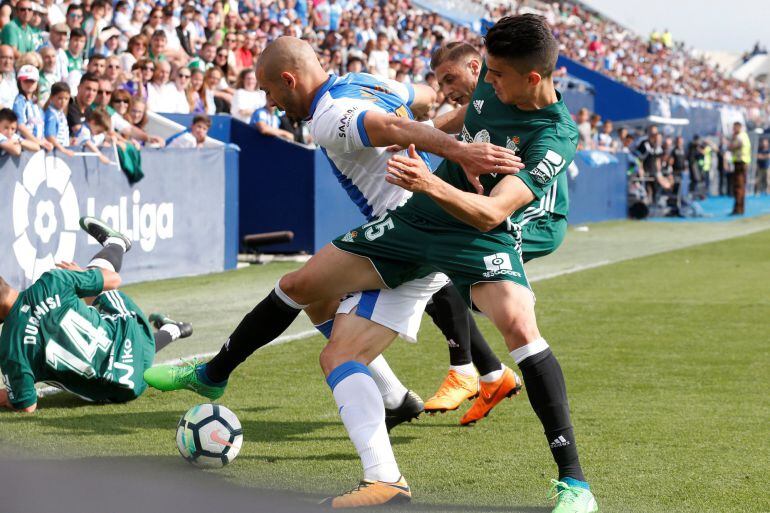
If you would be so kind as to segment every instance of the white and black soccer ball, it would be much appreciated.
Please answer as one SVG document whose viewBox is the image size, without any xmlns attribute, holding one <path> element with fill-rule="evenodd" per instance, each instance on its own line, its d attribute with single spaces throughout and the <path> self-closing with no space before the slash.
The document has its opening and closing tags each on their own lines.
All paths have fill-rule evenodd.
<svg viewBox="0 0 770 513">
<path fill-rule="evenodd" d="M 241 425 L 235 414 L 230 410 L 222 405 L 205 403 L 197 405 L 191 408 L 180 420 L 177 427 L 176 440 L 178 449 L 182 457 L 191 464 L 201 468 L 221 468 L 234 460 L 241 448 L 243 440 L 243 434 Z"/>
</svg>

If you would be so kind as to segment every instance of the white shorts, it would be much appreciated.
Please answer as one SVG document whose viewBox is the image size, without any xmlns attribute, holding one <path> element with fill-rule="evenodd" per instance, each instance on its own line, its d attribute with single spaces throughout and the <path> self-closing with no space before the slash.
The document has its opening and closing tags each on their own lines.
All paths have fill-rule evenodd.
<svg viewBox="0 0 770 513">
<path fill-rule="evenodd" d="M 337 314 L 347 314 L 357 307 L 356 314 L 397 332 L 401 337 L 410 342 L 416 342 L 423 313 L 428 302 L 432 296 L 449 282 L 448 277 L 441 273 L 434 273 L 425 277 L 404 283 L 395 288 L 358 292 L 344 299 L 337 310 Z"/>
</svg>

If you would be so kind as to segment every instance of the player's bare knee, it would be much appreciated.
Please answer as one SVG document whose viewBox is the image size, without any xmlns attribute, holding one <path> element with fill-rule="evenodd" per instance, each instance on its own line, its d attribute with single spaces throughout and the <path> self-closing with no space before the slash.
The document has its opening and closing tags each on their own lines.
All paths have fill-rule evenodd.
<svg viewBox="0 0 770 513">
<path fill-rule="evenodd" d="M 311 303 L 313 301 L 308 299 L 307 290 L 307 286 L 308 280 L 302 279 L 302 269 L 289 273 L 283 276 L 279 281 L 279 286 L 282 292 L 296 302 L 303 305 Z"/>
<path fill-rule="evenodd" d="M 346 361 L 338 349 L 338 346 L 330 341 L 322 350 L 319 356 L 319 362 L 325 376 L 327 376 L 338 366 Z"/>
<path fill-rule="evenodd" d="M 503 331 L 503 335 L 509 350 L 519 348 L 540 338 L 540 334 L 534 319 L 529 319 L 523 316 L 512 320 L 508 323 Z"/>
</svg>

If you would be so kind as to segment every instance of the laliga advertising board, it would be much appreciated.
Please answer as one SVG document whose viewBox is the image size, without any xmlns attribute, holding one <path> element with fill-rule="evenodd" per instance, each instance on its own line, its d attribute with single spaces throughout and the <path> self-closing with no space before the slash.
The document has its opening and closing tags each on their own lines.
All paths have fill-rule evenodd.
<svg viewBox="0 0 770 513">
<path fill-rule="evenodd" d="M 13 287 L 27 287 L 58 261 L 74 261 L 83 265 L 96 251 L 98 244 L 79 228 L 78 219 L 85 215 L 100 217 L 130 237 L 134 245 L 126 259 L 121 273 L 125 282 L 132 282 L 215 272 L 234 267 L 237 248 L 237 169 L 228 171 L 226 167 L 226 153 L 238 154 L 224 148 L 195 150 L 181 149 L 147 150 L 142 152 L 143 179 L 132 186 L 118 166 L 101 164 L 93 157 L 67 157 L 44 152 L 24 153 L 18 158 L 0 157 L 0 246 L 0 273 Z M 236 213 L 228 216 L 226 206 Z"/>
</svg>

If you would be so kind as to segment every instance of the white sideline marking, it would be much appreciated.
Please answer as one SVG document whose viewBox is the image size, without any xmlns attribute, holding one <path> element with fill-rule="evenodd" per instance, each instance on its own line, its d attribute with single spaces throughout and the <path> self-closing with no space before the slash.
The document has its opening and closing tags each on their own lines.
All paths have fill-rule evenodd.
<svg viewBox="0 0 770 513">
<path fill-rule="evenodd" d="M 593 263 L 575 266 L 570 268 L 545 274 L 531 279 L 528 281 L 534 282 L 553 278 L 565 275 L 583 271 L 619 262 L 620 260 L 614 261 L 604 260 Z"/>
</svg>

